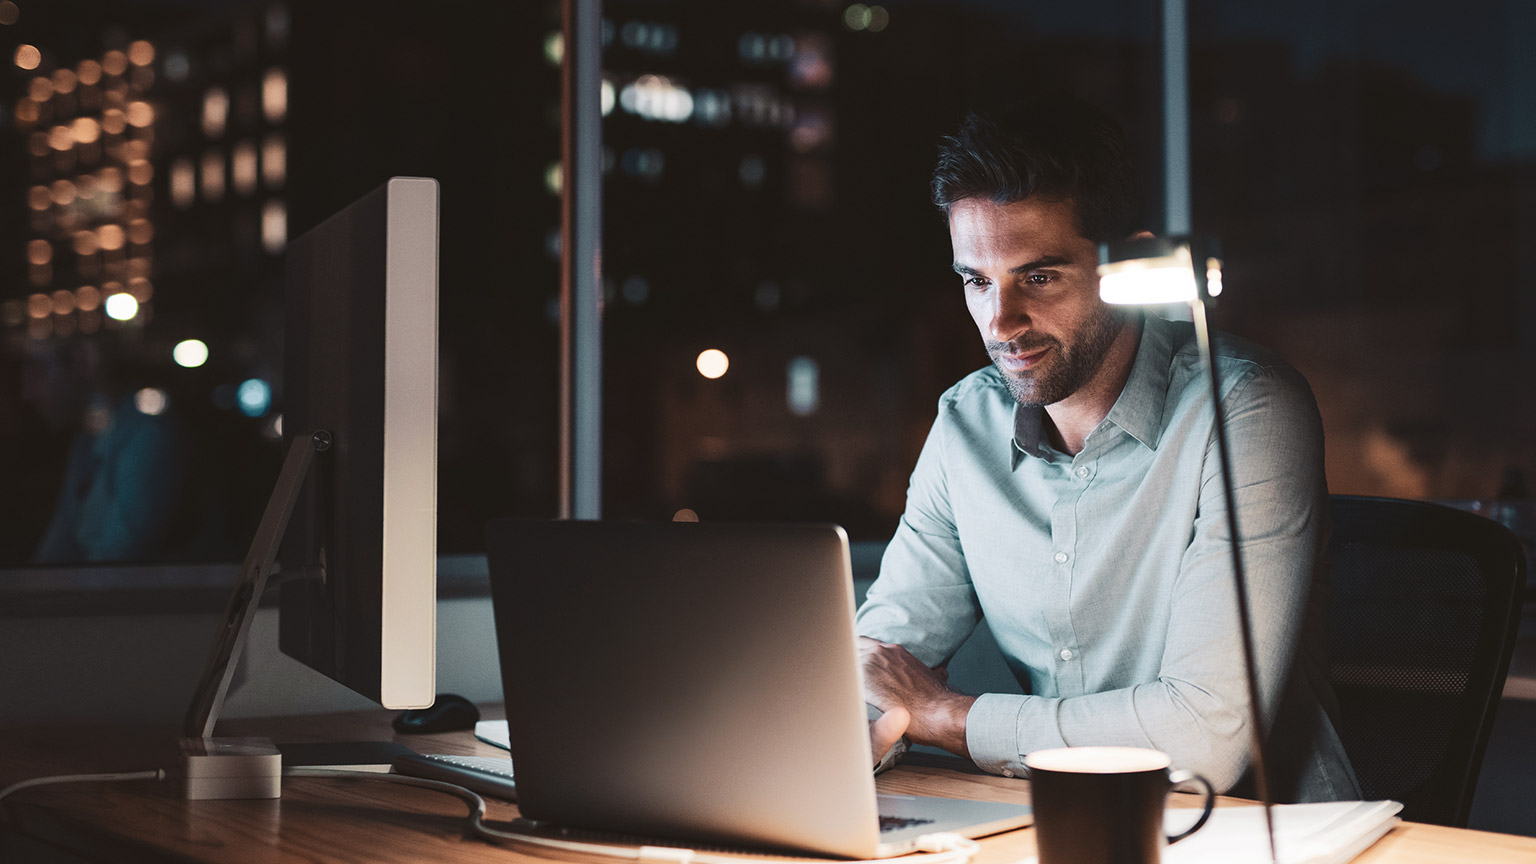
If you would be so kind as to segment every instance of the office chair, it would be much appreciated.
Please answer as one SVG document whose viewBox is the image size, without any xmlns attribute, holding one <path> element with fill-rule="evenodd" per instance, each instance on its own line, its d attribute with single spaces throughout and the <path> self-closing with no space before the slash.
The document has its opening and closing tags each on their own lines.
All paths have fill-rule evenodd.
<svg viewBox="0 0 1536 864">
<path fill-rule="evenodd" d="M 1472 514 L 1427 502 L 1331 495 L 1331 593 L 1328 618 L 1329 673 L 1339 700 L 1338 732 L 1362 785 L 1365 800 L 1393 799 L 1404 803 L 1403 819 L 1465 828 L 1481 764 L 1513 650 L 1525 585 L 1526 562 L 1520 543 L 1505 526 Z"/>
</svg>

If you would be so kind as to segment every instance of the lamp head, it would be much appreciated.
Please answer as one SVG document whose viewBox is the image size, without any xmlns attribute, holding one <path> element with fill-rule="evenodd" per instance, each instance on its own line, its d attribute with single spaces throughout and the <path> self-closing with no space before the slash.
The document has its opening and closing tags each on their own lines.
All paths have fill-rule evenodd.
<svg viewBox="0 0 1536 864">
<path fill-rule="evenodd" d="M 1099 251 L 1100 296 L 1107 303 L 1121 305 L 1148 305 L 1207 300 L 1220 294 L 1222 289 L 1220 252 L 1214 238 L 1184 236 L 1164 237 L 1146 236 L 1118 242 L 1100 243 Z"/>
</svg>

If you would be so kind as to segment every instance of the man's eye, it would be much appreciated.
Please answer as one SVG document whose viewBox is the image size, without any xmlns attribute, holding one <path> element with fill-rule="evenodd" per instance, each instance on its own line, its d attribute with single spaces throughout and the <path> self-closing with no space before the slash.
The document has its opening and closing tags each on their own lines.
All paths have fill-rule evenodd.
<svg viewBox="0 0 1536 864">
<path fill-rule="evenodd" d="M 1031 273 L 1026 276 L 1026 280 L 1029 284 L 1036 285 L 1044 285 L 1052 281 L 1050 275 L 1045 273 Z"/>
<path fill-rule="evenodd" d="M 987 283 L 985 278 L 977 276 L 968 276 L 963 278 L 963 286 L 975 288 L 985 287 Z"/>
</svg>

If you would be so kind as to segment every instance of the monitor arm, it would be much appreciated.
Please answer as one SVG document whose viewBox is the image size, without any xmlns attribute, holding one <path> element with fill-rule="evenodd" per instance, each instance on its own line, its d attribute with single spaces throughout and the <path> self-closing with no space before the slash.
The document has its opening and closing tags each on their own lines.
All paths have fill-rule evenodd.
<svg viewBox="0 0 1536 864">
<path fill-rule="evenodd" d="M 321 430 L 292 440 L 273 491 L 241 569 L 183 724 L 182 759 L 184 790 L 187 798 L 278 797 L 277 778 L 281 772 L 279 752 L 263 739 L 216 739 L 212 734 L 264 590 L 275 565 L 279 549 L 315 453 L 329 449 L 333 440 L 327 431 Z"/>
</svg>

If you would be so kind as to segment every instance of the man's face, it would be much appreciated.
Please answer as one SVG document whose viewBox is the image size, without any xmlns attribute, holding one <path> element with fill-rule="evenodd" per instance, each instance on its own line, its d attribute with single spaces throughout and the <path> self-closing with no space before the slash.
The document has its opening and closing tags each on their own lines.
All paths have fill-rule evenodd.
<svg viewBox="0 0 1536 864">
<path fill-rule="evenodd" d="M 1099 298 L 1097 273 L 1098 245 L 1078 234 L 1073 202 L 1028 199 L 1008 205 L 969 197 L 953 204 L 948 217 L 956 270 L 963 280 L 966 303 L 991 357 L 1015 399 L 1024 406 L 1048 406 L 1070 397 L 1094 376 L 1123 325 L 1125 316 Z"/>
</svg>

